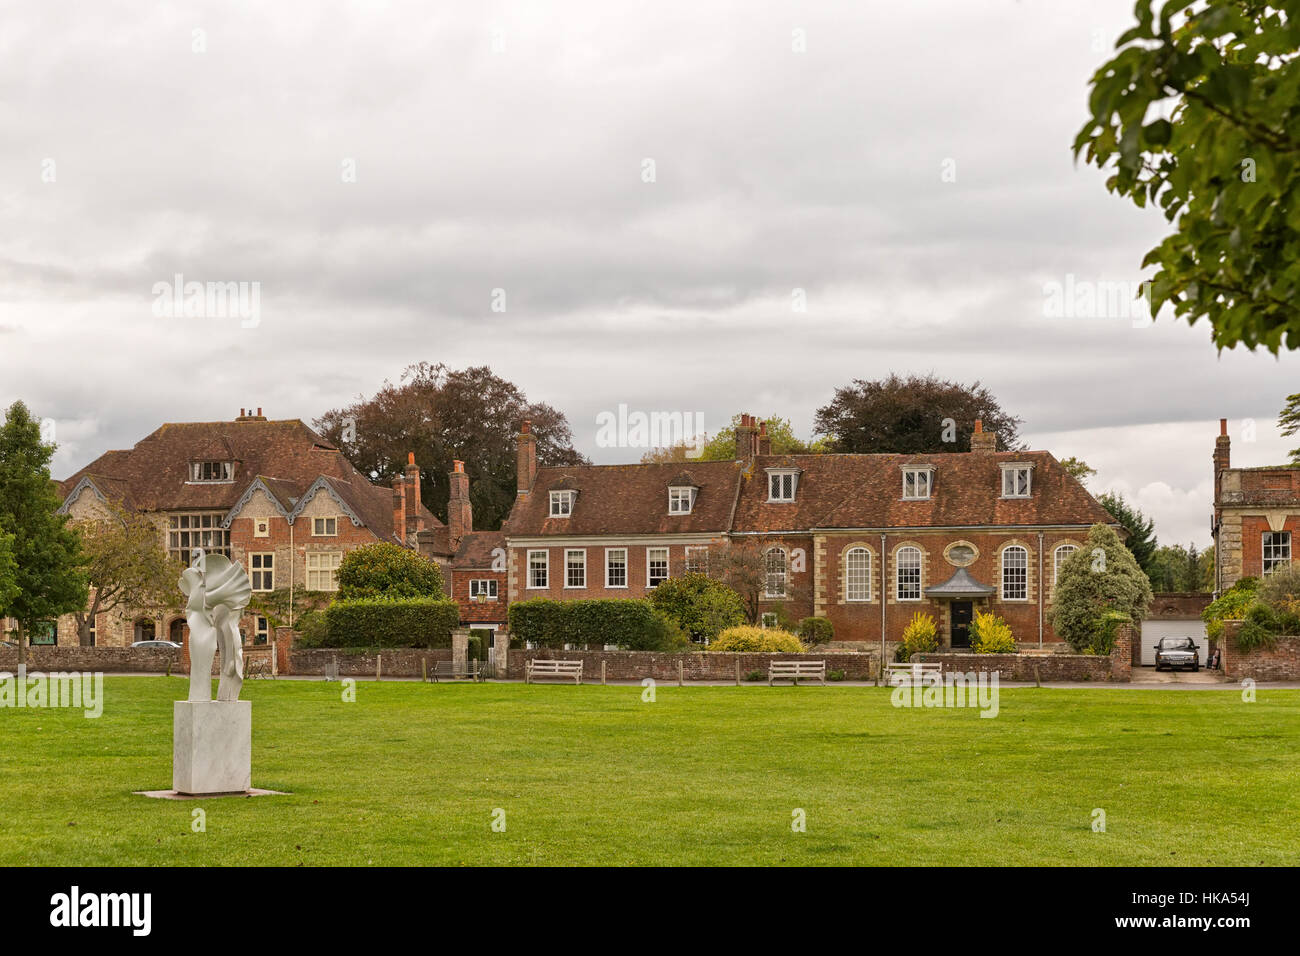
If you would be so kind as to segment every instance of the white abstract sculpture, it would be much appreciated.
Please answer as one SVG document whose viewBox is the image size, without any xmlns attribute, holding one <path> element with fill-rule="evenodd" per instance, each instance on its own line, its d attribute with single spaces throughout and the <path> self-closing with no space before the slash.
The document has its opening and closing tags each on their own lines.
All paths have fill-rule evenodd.
<svg viewBox="0 0 1300 956">
<path fill-rule="evenodd" d="M 191 565 L 181 575 L 179 587 L 187 599 L 186 617 L 190 632 L 190 685 L 188 701 L 211 701 L 211 666 L 219 646 L 221 654 L 221 665 L 217 701 L 238 701 L 243 679 L 243 659 L 242 642 L 238 629 L 240 614 L 249 602 L 252 592 L 251 584 L 244 570 L 222 555 L 205 555 L 201 549 L 194 549 Z"/>
<path fill-rule="evenodd" d="M 221 555 L 207 555 L 195 548 L 190 566 L 182 574 L 179 585 L 186 598 L 186 615 L 190 631 L 190 680 L 188 700 L 174 702 L 173 791 L 187 795 L 245 793 L 251 790 L 251 702 L 238 700 L 242 684 L 243 650 L 237 623 L 252 594 L 251 584 L 243 568 Z M 216 702 L 211 695 L 211 668 L 218 647 L 221 654 L 220 677 Z"/>
</svg>

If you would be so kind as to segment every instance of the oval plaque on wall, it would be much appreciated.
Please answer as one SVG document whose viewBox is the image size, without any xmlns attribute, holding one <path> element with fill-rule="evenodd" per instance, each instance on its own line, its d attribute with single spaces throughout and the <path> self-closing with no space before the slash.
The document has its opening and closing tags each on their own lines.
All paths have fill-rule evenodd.
<svg viewBox="0 0 1300 956">
<path fill-rule="evenodd" d="M 965 541 L 959 541 L 948 545 L 944 552 L 945 560 L 954 567 L 966 567 L 972 564 L 979 557 L 979 550 L 972 544 Z"/>
</svg>

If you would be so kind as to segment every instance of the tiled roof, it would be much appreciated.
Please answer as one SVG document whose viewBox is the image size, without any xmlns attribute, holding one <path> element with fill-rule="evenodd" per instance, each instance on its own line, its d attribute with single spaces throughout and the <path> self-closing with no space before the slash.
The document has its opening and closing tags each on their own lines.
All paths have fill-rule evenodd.
<svg viewBox="0 0 1300 956">
<path fill-rule="evenodd" d="M 623 465 L 541 467 L 531 494 L 519 497 L 503 530 L 514 536 L 722 533 L 728 528 L 741 463 L 728 461 L 691 463 L 688 470 L 699 489 L 691 514 L 668 515 L 668 484 L 684 469 L 681 462 Z M 571 517 L 549 518 L 549 491 L 561 482 L 579 492 Z"/>
<path fill-rule="evenodd" d="M 348 461 L 341 451 L 297 419 L 165 424 L 130 449 L 108 452 L 60 484 L 65 495 L 74 490 L 82 478 L 88 475 L 102 493 L 124 501 L 133 509 L 145 511 L 203 510 L 228 511 L 240 501 L 251 484 L 259 479 L 286 512 L 291 512 L 318 478 L 325 478 L 336 495 L 379 537 L 393 537 L 392 488 L 374 485 Z M 234 481 L 225 483 L 189 483 L 189 463 L 199 460 L 234 460 Z M 426 508 L 421 508 L 428 526 L 440 524 Z"/>
<path fill-rule="evenodd" d="M 505 533 L 500 531 L 479 531 L 465 535 L 453 560 L 453 568 L 485 570 L 492 568 L 496 549 L 505 549 Z"/>
</svg>

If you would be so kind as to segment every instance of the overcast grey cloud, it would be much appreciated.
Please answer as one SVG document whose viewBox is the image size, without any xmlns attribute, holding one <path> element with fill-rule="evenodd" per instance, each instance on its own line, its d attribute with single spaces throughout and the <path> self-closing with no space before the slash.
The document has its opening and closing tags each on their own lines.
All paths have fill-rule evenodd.
<svg viewBox="0 0 1300 956">
<path fill-rule="evenodd" d="M 805 433 L 837 384 L 909 370 L 984 382 L 1024 423 L 1028 442 L 1097 466 L 1093 490 L 1120 489 L 1156 519 L 1161 540 L 1208 544 L 1209 458 L 1219 417 L 1257 422 L 1257 441 L 1235 445 L 1237 462 L 1264 465 L 1286 452 L 1271 423 L 1293 385 L 1290 357 L 1214 352 L 1205 326 L 1044 317 L 1044 283 L 1078 279 L 1138 282 L 1140 257 L 1162 235 L 1162 217 L 1107 196 L 1098 171 L 1074 165 L 1068 146 L 1084 117 L 1087 78 L 1131 18 L 1131 2 L 701 3 L 267 3 L 77 4 L 37 0 L 6 5 L 0 51 L 0 401 L 21 398 L 58 423 L 61 476 L 107 448 L 128 446 L 165 420 L 231 418 L 241 405 L 309 420 L 425 360 L 490 366 L 571 417 L 581 449 L 604 462 L 638 455 L 595 447 L 596 413 L 618 407 L 700 411 L 713 429 L 739 411 L 786 414 Z M 155 316 L 152 288 L 179 273 L 191 280 L 260 282 L 260 322 Z M 792 312 L 792 290 L 805 290 L 807 311 Z M 494 289 L 505 289 L 506 312 L 491 310 Z"/>
</svg>

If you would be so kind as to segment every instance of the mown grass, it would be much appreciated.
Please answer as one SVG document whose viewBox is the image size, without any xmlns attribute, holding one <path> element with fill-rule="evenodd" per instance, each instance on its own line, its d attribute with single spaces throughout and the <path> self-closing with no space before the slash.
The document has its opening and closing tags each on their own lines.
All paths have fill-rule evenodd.
<svg viewBox="0 0 1300 956">
<path fill-rule="evenodd" d="M 171 701 L 185 695 L 181 678 L 107 678 L 104 716 L 92 721 L 71 710 L 0 710 L 0 865 L 820 864 L 1250 864 L 1295 865 L 1300 859 L 1295 823 L 1300 807 L 1300 692 L 1263 689 L 1252 704 L 1233 691 L 1003 689 L 999 717 L 981 720 L 977 711 L 896 709 L 883 689 L 855 687 L 659 687 L 655 703 L 643 703 L 641 687 L 359 683 L 354 704 L 342 702 L 338 683 L 286 681 L 246 684 L 254 715 L 254 786 L 293 792 L 288 796 L 179 802 L 147 799 L 131 791 L 170 787 Z M 1106 833 L 1093 832 L 1093 809 L 1105 811 Z M 806 833 L 790 828 L 795 809 L 806 812 Z M 505 810 L 506 832 L 490 829 L 496 808 Z M 206 812 L 206 833 L 191 829 L 196 808 Z"/>
</svg>

